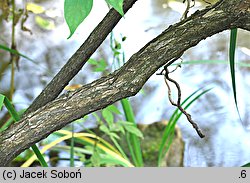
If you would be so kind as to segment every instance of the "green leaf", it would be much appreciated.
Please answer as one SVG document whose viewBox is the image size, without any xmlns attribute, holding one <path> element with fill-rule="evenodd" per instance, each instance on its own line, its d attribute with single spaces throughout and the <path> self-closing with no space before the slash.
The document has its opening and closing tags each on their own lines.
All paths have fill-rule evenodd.
<svg viewBox="0 0 250 183">
<path fill-rule="evenodd" d="M 132 124 L 133 125 L 125 125 L 124 128 L 129 132 L 137 136 L 138 137 L 143 138 L 143 134 L 142 133 L 137 127 Z"/>
<path fill-rule="evenodd" d="M 232 85 L 234 97 L 234 99 L 236 107 L 239 117 L 240 117 L 240 115 L 237 102 L 237 94 L 236 89 L 235 72 L 235 53 L 237 37 L 237 28 L 233 29 L 232 28 L 230 35 L 230 40 L 229 57 L 230 71 L 231 75 Z"/>
<path fill-rule="evenodd" d="M 123 6 L 123 0 L 106 0 L 107 3 L 113 7 L 116 11 L 120 13 L 120 15 L 124 16 L 122 15 L 124 15 Z"/>
<path fill-rule="evenodd" d="M 99 124 L 103 123 L 99 116 L 94 112 L 92 114 L 96 119 L 96 120 Z"/>
<path fill-rule="evenodd" d="M 98 61 L 94 59 L 89 59 L 88 62 L 90 64 L 94 66 L 95 66 L 94 72 L 102 72 L 106 70 L 107 65 L 108 65 L 104 59 L 102 59 Z"/>
<path fill-rule="evenodd" d="M 140 145 L 140 139 L 135 135 L 131 133 L 132 134 L 127 134 L 126 137 L 127 142 L 131 156 L 136 166 L 141 167 L 143 167 L 143 162 L 142 151 Z M 131 121 L 135 127 L 136 125 L 135 119 L 132 107 L 130 101 L 126 98 L 124 99 L 122 99 L 121 102 L 125 116 L 127 121 Z"/>
<path fill-rule="evenodd" d="M 45 12 L 45 8 L 44 7 L 34 3 L 29 2 L 29 3 L 26 4 L 26 10 L 30 11 L 35 14 L 40 14 Z"/>
<path fill-rule="evenodd" d="M 129 121 L 119 120 L 117 123 L 123 126 L 132 125 L 136 126 L 131 122 Z"/>
<path fill-rule="evenodd" d="M 116 114 L 121 114 L 121 113 L 118 108 L 114 105 L 109 105 L 107 108 L 108 110 Z"/>
<path fill-rule="evenodd" d="M 121 138 L 115 133 L 111 132 L 109 135 L 109 136 L 114 137 L 114 138 L 119 140 Z"/>
<path fill-rule="evenodd" d="M 43 29 L 47 30 L 51 30 L 55 29 L 55 25 L 53 21 L 48 19 L 46 19 L 40 16 L 35 16 L 35 21 L 38 25 L 40 27 Z"/>
<path fill-rule="evenodd" d="M 96 64 L 97 68 L 95 68 L 94 72 L 101 72 L 105 71 L 105 70 L 107 66 L 107 64 L 105 60 L 103 59 L 101 59 L 101 61 L 100 59 L 98 63 L 97 61 L 97 66 Z"/>
<path fill-rule="evenodd" d="M 119 56 L 121 53 L 118 51 L 114 51 L 113 54 L 114 52 L 114 56 Z"/>
<path fill-rule="evenodd" d="M 23 54 L 19 53 L 17 50 L 11 49 L 6 46 L 0 44 L 0 49 L 7 51 L 13 54 L 15 54 L 27 59 L 28 60 L 36 64 L 36 63 L 37 62 L 32 59 L 28 57 Z"/>
<path fill-rule="evenodd" d="M 100 160 L 100 164 L 109 165 L 121 165 L 125 167 L 127 167 L 127 166 L 124 162 L 119 160 L 120 159 L 117 159 L 107 154 L 102 154 L 102 156 Z"/>
<path fill-rule="evenodd" d="M 64 3 L 64 16 L 67 24 L 70 30 L 70 34 L 68 38 L 66 39 L 69 39 L 74 33 L 77 28 L 89 14 L 92 8 L 93 4 L 93 0 L 65 0 Z"/>
<path fill-rule="evenodd" d="M 102 158 L 101 159 L 100 152 L 97 152 L 97 149 L 95 149 L 93 154 L 90 159 L 93 166 L 95 167 L 99 167 L 101 164 L 101 162 L 100 162 Z"/>
<path fill-rule="evenodd" d="M 115 49 L 117 50 L 121 49 L 121 44 L 115 40 Z"/>
<path fill-rule="evenodd" d="M 90 58 L 88 61 L 89 64 L 93 65 L 97 65 L 98 63 L 98 61 L 94 59 Z"/>
<path fill-rule="evenodd" d="M 106 108 L 102 110 L 102 115 L 105 120 L 108 124 L 110 126 L 113 124 L 114 120 L 113 114 Z"/>
<path fill-rule="evenodd" d="M 125 128 L 124 130 L 123 126 L 119 126 L 119 128 L 118 128 L 120 132 L 124 135 L 125 135 Z"/>
<path fill-rule="evenodd" d="M 127 38 L 128 37 L 124 36 L 122 38 L 122 42 L 124 42 Z"/>
<path fill-rule="evenodd" d="M 111 131 L 120 132 L 124 135 L 125 135 L 125 130 L 122 124 L 121 124 L 118 120 L 115 124 L 110 127 L 110 129 Z"/>
<path fill-rule="evenodd" d="M 108 129 L 106 125 L 102 125 L 98 128 L 106 134 L 110 134 L 110 130 Z"/>
</svg>

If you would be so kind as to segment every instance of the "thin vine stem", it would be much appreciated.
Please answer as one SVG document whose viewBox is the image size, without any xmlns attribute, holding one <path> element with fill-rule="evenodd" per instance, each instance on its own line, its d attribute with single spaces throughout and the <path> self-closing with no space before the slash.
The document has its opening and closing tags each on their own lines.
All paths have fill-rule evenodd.
<svg viewBox="0 0 250 183">
<path fill-rule="evenodd" d="M 179 66 L 178 64 L 177 66 L 174 70 L 170 72 L 168 69 L 169 64 L 167 64 L 164 68 L 162 72 L 159 74 L 164 75 L 165 82 L 167 86 L 168 90 L 168 96 L 169 100 L 172 105 L 177 107 L 186 117 L 187 119 L 196 131 L 200 138 L 204 138 L 205 136 L 197 124 L 193 121 L 191 116 L 186 110 L 182 108 L 181 103 L 181 90 L 179 84 L 173 79 L 169 77 L 169 73 L 174 72 Z M 169 86 L 168 82 L 172 82 L 175 86 L 177 89 L 178 96 L 177 101 L 178 102 L 175 102 L 172 100 L 170 84 Z"/>
</svg>

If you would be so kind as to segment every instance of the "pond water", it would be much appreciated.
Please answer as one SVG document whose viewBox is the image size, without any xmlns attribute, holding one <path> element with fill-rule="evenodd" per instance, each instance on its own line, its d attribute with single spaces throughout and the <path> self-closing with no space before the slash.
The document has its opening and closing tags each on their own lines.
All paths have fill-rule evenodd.
<svg viewBox="0 0 250 183">
<path fill-rule="evenodd" d="M 206 135 L 205 139 L 200 139 L 185 117 L 180 118 L 178 124 L 181 129 L 185 143 L 184 166 L 240 166 L 250 161 L 250 105 L 248 98 L 250 89 L 249 76 L 249 67 L 236 67 L 238 105 L 242 121 L 240 120 L 235 107 L 231 83 L 229 66 L 225 64 L 185 64 L 170 76 L 178 81 L 182 89 L 182 100 L 200 87 L 213 88 L 210 92 L 203 96 L 188 109 L 193 118 L 200 126 Z M 108 11 L 104 1 L 95 2 L 94 7 L 90 15 L 77 30 L 71 39 L 67 40 L 69 32 L 63 18 L 63 0 L 56 1 L 40 1 L 40 5 L 44 6 L 49 11 L 44 16 L 54 22 L 56 28 L 52 30 L 44 30 L 35 24 L 35 15 L 30 15 L 26 27 L 32 27 L 33 35 L 19 31 L 17 35 L 17 44 L 20 51 L 37 61 L 36 65 L 23 59 L 20 62 L 20 69 L 16 74 L 16 91 L 14 97 L 14 101 L 19 109 L 26 108 L 74 52 L 82 43 L 93 29 Z M 123 47 L 127 59 L 149 41 L 159 34 L 166 28 L 180 19 L 185 8 L 184 4 L 180 1 L 154 0 L 139 0 L 114 30 L 114 34 L 117 39 L 122 35 L 127 37 Z M 153 75 L 144 87 L 144 93 L 140 92 L 134 97 L 130 98 L 133 105 L 138 123 L 150 123 L 164 119 L 169 119 L 175 108 L 170 105 L 167 94 L 167 89 L 162 76 Z M 186 52 L 182 57 L 183 61 L 212 60 L 228 61 L 229 30 L 212 37 L 208 38 Z M 249 63 L 250 59 L 250 32 L 239 30 L 236 60 L 240 62 Z M 91 67 L 86 65 L 76 78 L 70 84 L 83 84 L 88 83 L 101 76 L 101 73 L 91 73 Z M 112 55 L 108 38 L 93 56 L 95 58 L 103 58 L 112 63 Z M 5 25 L 0 27 L 0 44 L 8 43 L 10 39 L 10 23 L 2 23 Z M 0 84 L 0 92 L 9 90 L 10 69 L 3 73 Z M 196 1 L 196 5 L 193 11 L 206 5 Z M 8 62 L 8 56 L 0 52 L 3 61 Z"/>
</svg>

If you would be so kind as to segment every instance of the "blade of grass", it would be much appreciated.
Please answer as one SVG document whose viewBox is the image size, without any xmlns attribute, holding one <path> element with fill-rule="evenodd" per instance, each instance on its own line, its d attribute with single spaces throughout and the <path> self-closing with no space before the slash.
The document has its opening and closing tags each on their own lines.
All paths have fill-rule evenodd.
<svg viewBox="0 0 250 183">
<path fill-rule="evenodd" d="M 89 159 L 86 159 L 86 155 L 92 155 L 92 153 L 93 151 L 88 150 L 83 147 L 84 148 L 78 147 L 74 147 L 74 152 L 76 157 L 77 155 L 78 159 L 75 159 L 75 161 L 79 161 L 84 163 L 85 166 L 88 163 Z M 63 151 L 69 153 L 70 153 L 71 146 L 67 146 L 63 145 L 63 146 L 58 145 L 51 148 L 52 151 L 60 152 L 59 153 Z M 63 160 L 62 158 L 56 157 L 52 157 L 51 159 L 50 157 L 50 162 Z"/>
<path fill-rule="evenodd" d="M 36 145 L 32 145 L 31 147 L 35 154 L 42 167 L 48 167 L 48 165 L 45 160 L 42 154 Z"/>
<path fill-rule="evenodd" d="M 70 146 L 71 147 L 70 150 L 70 167 L 74 167 L 74 137 L 73 139 L 74 135 L 74 123 L 71 124 L 72 128 L 72 134 Z"/>
<path fill-rule="evenodd" d="M 230 39 L 229 56 L 229 61 L 231 77 L 233 92 L 234 96 L 234 100 L 237 111 L 240 119 L 241 119 L 238 106 L 237 99 L 236 85 L 235 72 L 235 53 L 237 37 L 237 28 L 233 29 L 232 29 L 230 33 Z"/>
<path fill-rule="evenodd" d="M 8 111 L 11 115 L 15 122 L 19 121 L 20 119 L 20 117 L 15 109 L 11 103 L 8 99 L 8 98 L 4 96 L 4 103 Z M 41 165 L 41 166 L 45 167 L 49 167 L 48 166 L 41 153 L 36 145 L 32 145 L 34 146 L 31 146 L 39 161 Z M 1 98 L 3 98 L 3 96 L 4 95 L 0 94 Z M 2 131 L 2 128 L 1 129 Z"/>
<path fill-rule="evenodd" d="M 7 123 L 6 121 L 0 129 L 0 133 L 1 132 L 7 129 L 14 121 L 14 119 L 13 118 L 9 118 L 7 121 Z M 19 116 L 23 116 L 22 115 L 25 111 L 25 109 L 17 112 Z"/>
<path fill-rule="evenodd" d="M 59 145 L 52 147 L 51 150 L 61 152 L 59 151 L 63 151 L 70 152 L 71 148 L 70 146 L 64 145 L 61 146 Z M 80 147 L 75 147 L 74 150 L 74 152 L 79 153 L 90 155 L 94 152 Z"/>
<path fill-rule="evenodd" d="M 1 94 L 0 93 L 1 98 L 5 99 L 4 100 L 4 104 L 11 116 L 15 121 L 19 121 L 20 119 L 19 115 L 18 114 L 15 110 L 13 106 L 9 100 L 8 98 Z"/>
<path fill-rule="evenodd" d="M 96 139 L 100 142 L 107 148 L 113 151 L 118 154 L 119 154 L 119 150 L 118 152 L 117 149 L 116 149 L 108 142 L 101 138 L 100 138 L 95 134 L 91 131 L 88 133 L 86 133 L 90 135 L 88 137 Z M 63 135 L 67 135 L 71 134 L 71 132 L 66 130 L 61 130 L 59 131 L 53 133 L 53 134 L 61 136 Z M 75 142 L 79 143 L 76 138 L 75 141 Z M 90 143 L 89 145 L 91 145 Z"/>
<path fill-rule="evenodd" d="M 133 166 L 129 161 L 125 159 L 119 154 L 106 147 L 103 144 L 97 143 L 96 144 L 96 140 L 98 140 L 99 142 L 100 137 L 97 136 L 92 134 L 86 133 L 74 133 L 74 138 L 83 141 L 84 143 L 86 142 L 91 145 L 94 146 L 98 147 L 99 149 L 113 157 L 113 158 L 118 160 L 123 163 L 122 165 L 129 167 L 133 167 Z M 61 135 L 62 135 L 61 137 L 55 140 L 42 148 L 41 151 L 43 153 L 52 148 L 59 143 L 65 140 L 72 138 L 72 135 L 70 131 L 62 130 L 60 130 L 54 133 Z M 27 167 L 31 165 L 35 160 L 35 156 L 34 155 L 28 159 L 21 167 Z M 95 140 L 94 140 L 90 138 L 94 138 Z"/>
<path fill-rule="evenodd" d="M 134 134 L 127 132 L 126 135 L 126 139 L 130 154 L 134 163 L 137 167 L 143 167 L 143 161 L 141 148 L 140 143 L 139 137 Z M 121 51 L 121 43 L 118 43 L 114 37 L 113 31 L 112 33 L 111 31 L 110 38 L 110 47 L 113 53 L 113 63 L 116 70 L 117 68 L 115 65 L 116 62 L 118 62 L 118 67 L 122 67 L 120 66 L 125 63 L 125 52 L 123 51 Z M 126 120 L 132 122 L 135 127 L 136 127 L 133 110 L 131 105 L 128 99 L 126 98 L 120 101 L 122 105 Z M 120 48 L 117 48 L 117 42 L 120 46 Z M 122 53 L 122 58 L 120 58 L 120 56 Z"/>
<path fill-rule="evenodd" d="M 241 167 L 250 167 L 250 162 L 246 164 Z"/>
<path fill-rule="evenodd" d="M 173 123 L 171 124 L 170 122 L 171 127 L 170 125 L 170 136 L 173 135 L 174 135 L 174 129 L 177 122 L 183 113 L 181 111 L 180 113 L 178 109 L 177 109 L 178 113 L 175 115 L 173 119 Z M 204 91 L 198 95 L 192 100 L 184 107 L 185 110 L 188 109 L 189 106 L 199 98 L 206 93 L 212 89 L 211 87 L 210 89 L 208 89 Z M 168 150 L 169 149 L 165 149 L 163 152 L 163 154 L 166 154 Z"/>
<path fill-rule="evenodd" d="M 183 105 L 192 97 L 197 93 L 203 89 L 205 87 L 202 87 L 200 88 L 195 91 L 184 100 L 184 101 L 180 104 Z M 176 109 L 173 114 L 173 116 L 172 114 L 169 121 L 171 121 L 169 122 L 173 121 L 173 120 L 179 111 L 180 110 Z"/>
<path fill-rule="evenodd" d="M 21 53 L 16 50 L 9 48 L 7 46 L 0 44 L 0 49 L 10 52 L 10 53 L 18 55 L 26 59 L 32 63 L 38 66 L 44 70 L 50 75 L 53 76 L 53 73 L 52 73 L 46 68 L 40 65 L 34 60 L 27 56 Z"/>
<path fill-rule="evenodd" d="M 120 145 L 119 144 L 115 138 L 111 137 L 110 137 L 112 141 L 116 147 L 125 159 L 129 160 L 127 156 Z"/>
<path fill-rule="evenodd" d="M 127 138 L 128 145 L 131 141 L 131 147 L 134 149 L 130 149 L 130 152 L 132 156 L 134 162 L 136 166 L 143 167 L 143 162 L 142 153 L 141 149 L 140 142 L 139 138 L 135 135 L 131 133 L 129 133 Z M 136 126 L 135 120 L 132 108 L 130 103 L 128 99 L 126 98 L 121 100 L 122 106 L 125 114 L 126 120 L 131 122 Z M 128 142 L 129 139 L 130 142 Z"/>
<path fill-rule="evenodd" d="M 171 144 L 171 140 L 170 136 L 171 137 L 174 132 L 175 126 L 177 122 L 182 114 L 181 112 L 179 113 L 178 114 L 179 110 L 180 109 L 176 109 L 173 114 L 172 114 L 168 123 L 164 131 L 162 139 L 160 145 L 158 156 L 158 166 L 160 166 L 164 155 L 166 154 Z M 203 95 L 212 89 L 213 88 L 211 88 L 202 92 L 189 102 L 184 108 L 185 110 L 195 101 Z M 181 106 L 182 106 L 198 92 L 201 91 L 202 87 L 194 92 L 184 100 L 181 104 Z M 166 144 L 168 145 L 167 146 L 164 150 L 164 148 Z M 168 143 L 167 142 L 168 140 L 169 138 L 170 140 Z"/>
<path fill-rule="evenodd" d="M 0 110 L 1 110 L 4 104 L 4 100 L 5 96 L 0 94 Z"/>
<path fill-rule="evenodd" d="M 190 65 L 205 64 L 228 64 L 228 61 L 224 60 L 190 60 L 192 61 L 187 61 L 175 63 L 170 66 L 185 65 Z M 236 65 L 240 67 L 250 67 L 250 64 L 246 63 L 239 62 L 235 62 L 235 66 Z"/>
<path fill-rule="evenodd" d="M 86 137 L 92 138 L 95 139 L 100 143 L 97 144 L 100 144 L 104 146 L 104 147 L 109 149 L 114 152 L 120 155 L 121 156 L 123 155 L 113 147 L 110 143 L 99 137 L 95 134 L 89 133 L 84 133 Z M 70 133 L 69 131 L 65 130 L 61 130 L 56 132 L 53 134 L 57 134 L 61 136 L 64 135 L 69 135 Z M 75 138 L 75 140 L 74 141 L 78 143 L 82 143 L 83 142 L 78 140 L 80 139 Z M 88 141 L 85 140 L 86 143 L 87 141 L 87 145 L 94 145 Z"/>
<path fill-rule="evenodd" d="M 11 59 L 11 72 L 10 87 L 9 100 L 12 101 L 15 89 L 15 61 Z"/>
<path fill-rule="evenodd" d="M 227 64 L 228 62 L 229 61 L 221 60 L 189 60 L 191 61 L 186 61 L 175 63 L 174 63 L 170 66 L 185 65 L 190 65 L 205 64 Z"/>
<path fill-rule="evenodd" d="M 35 61 L 27 56 L 21 53 L 16 50 L 9 48 L 7 46 L 0 44 L 0 49 L 10 52 L 10 53 L 18 55 L 36 64 L 37 64 L 36 61 Z"/>
</svg>

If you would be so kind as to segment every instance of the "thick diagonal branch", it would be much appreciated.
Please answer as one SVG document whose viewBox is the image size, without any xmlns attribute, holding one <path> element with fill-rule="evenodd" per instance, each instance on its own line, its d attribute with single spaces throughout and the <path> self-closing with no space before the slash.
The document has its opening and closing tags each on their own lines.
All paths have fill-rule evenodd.
<svg viewBox="0 0 250 183">
<path fill-rule="evenodd" d="M 74 120 L 78 119 L 92 112 L 103 108 L 125 97 L 132 96 L 138 92 L 148 79 L 152 75 L 161 67 L 167 63 L 171 63 L 181 56 L 185 50 L 198 44 L 201 40 L 225 30 L 238 27 L 243 29 L 250 30 L 250 0 L 223 0 L 210 7 L 195 13 L 190 17 L 170 27 L 161 34 L 147 44 L 138 52 L 133 55 L 123 67 L 113 73 L 99 79 L 89 84 L 85 85 L 77 91 L 69 93 L 58 98 L 39 109 L 27 115 L 19 122 L 14 124 L 5 131 L 0 134 L 0 165 L 5 166 L 16 156 L 21 152 L 40 140 L 45 138 L 53 132 L 60 129 Z"/>
<path fill-rule="evenodd" d="M 61 93 L 64 88 L 71 80 L 82 68 L 91 56 L 106 38 L 119 21 L 121 19 L 121 15 L 112 8 L 108 13 L 93 31 L 87 39 L 73 55 L 63 67 L 52 80 L 44 89 L 40 94 L 29 107 L 26 111 L 24 115 L 26 115 L 31 112 L 36 110 L 53 100 Z M 137 0 L 124 0 L 124 12 L 126 13 L 133 5 Z"/>
</svg>

